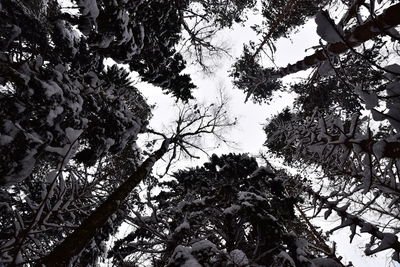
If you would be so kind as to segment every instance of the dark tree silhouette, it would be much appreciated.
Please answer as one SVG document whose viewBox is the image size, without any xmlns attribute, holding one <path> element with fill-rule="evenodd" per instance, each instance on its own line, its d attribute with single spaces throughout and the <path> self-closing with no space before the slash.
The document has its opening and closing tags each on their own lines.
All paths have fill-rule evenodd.
<svg viewBox="0 0 400 267">
<path fill-rule="evenodd" d="M 219 132 L 222 129 L 234 125 L 235 122 L 230 120 L 226 113 L 226 102 L 222 101 L 219 105 L 213 105 L 201 107 L 195 104 L 195 106 L 187 105 L 181 108 L 176 123 L 176 130 L 168 137 L 162 133 L 154 133 L 163 137 L 163 141 L 159 149 L 155 151 L 131 173 L 127 175 L 118 187 L 97 207 L 90 214 L 81 224 L 46 256 L 38 261 L 38 267 L 42 264 L 49 266 L 64 266 L 70 263 L 98 233 L 110 217 L 117 212 L 120 206 L 139 183 L 144 181 L 150 174 L 155 163 L 170 151 L 172 155 L 169 160 L 171 162 L 182 153 L 186 153 L 189 157 L 195 157 L 193 154 L 193 149 L 203 151 L 196 143 L 197 139 L 205 135 L 210 134 L 218 138 L 223 138 Z M 167 169 L 169 168 L 170 164 L 168 164 Z"/>
<path fill-rule="evenodd" d="M 180 171 L 173 174 L 173 180 L 160 183 L 161 191 L 154 196 L 149 192 L 147 200 L 138 208 L 151 211 L 147 216 L 137 211 L 130 221 L 137 229 L 116 243 L 111 255 L 118 265 L 133 263 L 150 264 L 154 266 L 180 266 L 184 265 L 197 266 L 247 266 L 255 264 L 269 266 L 323 266 L 323 262 L 332 266 L 342 266 L 336 259 L 319 257 L 319 253 L 311 253 L 312 244 L 305 240 L 307 226 L 299 222 L 294 212 L 295 206 L 299 199 L 288 194 L 287 189 L 289 180 L 284 176 L 267 167 L 259 167 L 255 159 L 243 154 L 231 154 L 219 156 L 213 155 L 204 166 Z"/>
</svg>

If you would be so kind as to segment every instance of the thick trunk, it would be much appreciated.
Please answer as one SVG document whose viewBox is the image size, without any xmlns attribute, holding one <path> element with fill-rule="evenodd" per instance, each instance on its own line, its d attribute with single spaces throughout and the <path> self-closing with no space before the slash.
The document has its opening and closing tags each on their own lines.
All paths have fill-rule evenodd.
<svg viewBox="0 0 400 267">
<path fill-rule="evenodd" d="M 392 6 L 385 10 L 382 14 L 371 20 L 357 27 L 352 31 L 348 33 L 344 36 L 344 42 L 340 42 L 331 44 L 328 44 L 325 50 L 318 50 L 312 55 L 306 57 L 302 60 L 297 62 L 294 64 L 290 64 L 286 67 L 278 70 L 278 77 L 283 77 L 287 75 L 295 73 L 302 70 L 305 70 L 319 63 L 328 59 L 328 56 L 341 54 L 349 50 L 349 49 L 360 45 L 366 41 L 378 36 L 383 32 L 388 30 L 400 24 L 400 3 Z"/>
<path fill-rule="evenodd" d="M 95 235 L 97 230 L 102 227 L 112 214 L 116 212 L 121 202 L 125 200 L 131 192 L 142 180 L 148 176 L 155 162 L 158 160 L 167 152 L 169 144 L 169 138 L 163 142 L 160 148 L 144 161 L 138 169 L 122 184 L 87 218 L 82 223 L 79 227 L 61 243 L 47 256 L 40 261 L 36 266 L 67 266 L 71 259 L 80 253 L 89 242 Z"/>
</svg>

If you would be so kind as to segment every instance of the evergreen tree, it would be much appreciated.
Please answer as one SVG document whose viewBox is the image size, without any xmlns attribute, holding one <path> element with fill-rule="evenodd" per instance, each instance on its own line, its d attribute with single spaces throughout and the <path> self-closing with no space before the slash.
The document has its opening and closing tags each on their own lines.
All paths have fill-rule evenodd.
<svg viewBox="0 0 400 267">
<path fill-rule="evenodd" d="M 0 193 L 2 202 L 8 204 L 1 207 L 0 229 L 2 234 L 0 241 L 1 261 L 16 264 L 24 262 L 29 263 L 35 262 L 52 250 L 54 245 L 62 241 L 72 230 L 80 225 L 87 216 L 105 200 L 112 191 L 125 180 L 125 177 L 136 170 L 141 160 L 141 154 L 135 144 L 131 143 L 126 146 L 123 151 L 116 156 L 111 154 L 104 155 L 92 168 L 85 168 L 80 164 L 70 164 L 62 169 L 54 169 L 50 166 L 44 166 L 36 167 L 32 175 L 16 186 L 1 189 Z M 76 259 L 76 265 L 95 265 L 99 259 L 106 251 L 106 242 L 111 234 L 115 233 L 125 217 L 135 202 L 136 194 L 132 194 L 129 198 L 122 202 L 118 210 L 98 231 L 95 237 L 86 247 L 81 256 Z M 43 177 L 47 178 L 44 183 Z"/>
<path fill-rule="evenodd" d="M 126 173 L 121 182 L 112 188 L 101 204 L 94 208 L 87 217 L 83 219 L 81 224 L 77 227 L 63 240 L 54 246 L 52 250 L 44 257 L 36 261 L 37 267 L 43 264 L 47 266 L 64 266 L 69 264 L 76 263 L 76 257 L 80 255 L 88 244 L 96 240 L 100 234 L 108 231 L 108 234 L 116 229 L 107 229 L 107 224 L 112 217 L 117 215 L 121 207 L 128 199 L 133 190 L 149 176 L 155 163 L 170 152 L 172 153 L 168 163 L 166 173 L 174 159 L 179 159 L 180 155 L 185 154 L 190 157 L 196 157 L 191 150 L 204 150 L 195 143 L 203 136 L 209 134 L 224 141 L 223 137 L 220 135 L 220 131 L 226 127 L 232 126 L 236 123 L 230 120 L 225 109 L 226 102 L 222 101 L 219 105 L 199 106 L 197 104 L 191 105 L 187 104 L 179 109 L 179 114 L 176 123 L 176 129 L 170 136 L 150 130 L 155 134 L 163 137 L 163 141 L 159 148 L 153 152 L 130 173 Z"/>
<path fill-rule="evenodd" d="M 243 54 L 240 59 L 237 60 L 233 66 L 233 69 L 230 75 L 233 79 L 233 84 L 238 88 L 242 90 L 246 93 L 246 101 L 251 97 L 254 103 L 261 103 L 270 101 L 272 98 L 272 92 L 282 89 L 282 84 L 279 80 L 275 79 L 271 79 L 275 74 L 273 70 L 266 68 L 264 69 L 258 62 L 259 57 L 255 57 L 253 51 L 250 47 L 244 46 L 244 50 Z"/>
<path fill-rule="evenodd" d="M 343 266 L 332 258 L 320 258 L 308 249 L 311 245 L 304 239 L 306 226 L 299 223 L 294 227 L 297 220 L 293 206 L 300 200 L 296 197 L 286 193 L 290 182 L 283 173 L 277 173 L 268 167 L 259 167 L 255 159 L 243 154 L 230 154 L 218 157 L 214 154 L 204 166 L 175 172 L 171 181 L 160 183 L 161 191 L 155 195 L 148 194 L 148 199 L 139 206 L 139 210 L 148 211 L 147 217 L 139 212 L 130 220 L 137 228 L 124 238 L 117 242 L 111 254 L 116 264 L 121 265 L 132 263 L 149 264 L 153 266 L 302 266 L 323 266 L 329 262 L 330 266 Z"/>
<path fill-rule="evenodd" d="M 149 112 L 142 97 L 136 98 L 137 102 L 127 94 L 120 94 L 121 90 L 131 91 L 131 95 L 139 95 L 135 88 L 126 84 L 127 88 L 122 88 L 121 79 L 126 79 L 126 73 L 121 69 L 114 68 L 114 72 L 120 72 L 121 77 L 113 80 L 104 73 L 104 67 L 101 54 L 94 49 L 87 37 L 81 35 L 73 29 L 74 25 L 65 20 L 57 2 L 51 0 L 47 6 L 40 1 L 33 2 L 40 6 L 31 6 L 18 1 L 2 1 L 1 12 L 1 22 L 8 30 L 1 31 L 2 36 L 1 79 L 2 84 L 0 113 L 3 120 L 1 127 L 1 184 L 6 185 L 16 183 L 28 177 L 39 161 L 52 162 L 54 167 L 59 163 L 66 164 L 78 149 L 78 160 L 92 165 L 103 153 L 110 151 L 114 153 L 118 152 L 144 128 Z M 96 11 L 94 3 L 90 12 L 83 7 L 81 17 L 89 16 Z"/>
<path fill-rule="evenodd" d="M 352 5 L 344 5 L 348 10 L 340 21 L 337 26 L 327 11 L 314 12 L 317 25 L 317 32 L 323 40 L 321 44 L 313 54 L 293 64 L 280 68 L 261 67 L 258 72 L 263 74 L 262 76 L 265 84 L 279 84 L 278 79 L 302 70 L 306 70 L 312 67 L 318 67 L 318 74 L 334 76 L 334 72 L 341 68 L 341 63 L 347 64 L 350 59 L 350 55 L 345 55 L 343 60 L 341 55 L 350 52 L 358 56 L 349 62 L 364 62 L 377 70 L 374 71 L 385 71 L 392 74 L 399 73 L 387 67 L 380 66 L 388 57 L 385 49 L 395 55 L 397 49 L 391 50 L 385 43 L 388 41 L 382 41 L 379 35 L 388 36 L 394 40 L 398 39 L 398 32 L 393 28 L 400 24 L 398 19 L 400 12 L 400 6 L 397 4 L 387 7 L 388 3 L 384 3 L 386 8 L 384 13 L 378 14 L 374 13 L 373 2 L 369 10 L 370 14 L 365 20 L 355 24 L 351 18 L 361 16 L 358 11 L 359 6 L 365 1 L 357 1 Z M 249 91 L 249 88 L 256 88 L 260 87 L 259 80 L 252 78 L 252 73 L 246 73 L 245 69 L 252 69 L 254 65 L 259 65 L 260 51 L 263 51 L 262 46 L 268 44 L 274 53 L 273 43 L 267 41 L 270 34 L 265 38 L 258 47 L 253 43 L 249 43 L 253 50 L 252 57 L 246 56 L 248 49 L 244 49 L 244 54 L 233 67 L 233 74 L 235 86 L 247 93 L 246 101 L 252 95 L 255 102 L 262 102 L 259 98 L 269 99 L 273 92 L 279 89 L 279 87 L 269 86 L 265 87 L 262 91 L 254 89 Z M 304 1 L 291 1 L 288 5 L 301 6 Z M 287 29 L 298 26 L 296 22 L 292 22 Z M 353 88 L 355 84 L 344 83 L 345 87 Z M 360 53 L 356 48 L 365 43 Z M 242 83 L 243 80 L 253 81 L 253 84 L 246 83 Z M 271 34 L 277 29 L 271 26 Z M 288 22 L 291 17 L 290 13 L 287 17 Z M 357 71 L 351 74 L 357 77 Z M 242 60 L 247 57 L 252 60 Z M 237 68 L 241 64 L 245 66 Z M 304 15 L 303 20 L 308 17 Z M 314 82 L 313 78 L 310 83 Z"/>
<path fill-rule="evenodd" d="M 179 75 L 185 64 L 180 55 L 173 50 L 179 38 L 181 16 L 173 1 L 130 2 L 74 1 L 78 13 L 70 14 L 55 1 L 24 1 L 2 0 L 0 6 L 1 20 L 0 43 L 0 118 L 0 178 L 2 203 L 7 203 L 1 206 L 1 261 L 13 264 L 36 261 L 48 253 L 55 244 L 61 241 L 75 228 L 120 184 L 126 179 L 127 173 L 136 169 L 135 161 L 140 158 L 131 150 L 139 132 L 144 130 L 151 112 L 145 100 L 131 82 L 127 71 L 114 65 L 105 69 L 104 58 L 111 58 L 119 63 L 142 62 L 143 78 L 150 77 L 158 85 L 184 99 L 190 98 L 190 89 L 194 87 L 187 75 Z M 94 263 L 103 242 L 116 230 L 127 207 L 121 202 L 120 211 L 99 228 L 95 239 L 86 252 L 90 257 L 82 257 L 81 264 Z M 148 76 L 144 70 L 153 64 L 159 67 Z M 139 57 L 145 53 L 156 53 L 157 48 L 160 52 L 155 56 Z M 87 172 L 87 166 L 93 166 L 97 173 Z M 116 170 L 115 165 L 119 158 L 122 170 Z M 163 67 L 158 61 L 165 62 Z M 170 23 L 159 23 L 164 20 Z"/>
<path fill-rule="evenodd" d="M 365 1 L 354 1 L 336 25 L 327 11 L 316 13 L 317 33 L 321 36 L 320 48 L 313 54 L 296 63 L 280 69 L 268 68 L 260 68 L 260 72 L 269 73 L 268 83 L 279 82 L 279 78 L 310 67 L 315 67 L 308 80 L 290 85 L 282 90 L 298 93 L 293 110 L 287 109 L 270 119 L 264 129 L 267 135 L 266 145 L 271 153 L 284 158 L 285 162 L 292 166 L 310 169 L 320 170 L 320 180 L 313 181 L 331 193 L 331 197 L 337 197 L 335 204 L 341 203 L 344 210 L 357 211 L 366 217 L 349 219 L 342 216 L 342 227 L 346 226 L 346 221 L 352 228 L 351 241 L 355 234 L 355 229 L 360 226 L 364 232 L 363 225 L 356 223 L 372 216 L 379 216 L 393 232 L 389 231 L 378 238 L 371 231 L 373 242 L 367 246 L 365 253 L 369 255 L 378 251 L 387 245 L 387 240 L 377 245 L 378 250 L 370 250 L 376 240 L 381 239 L 386 235 L 395 241 L 398 219 L 391 215 L 398 213 L 398 184 L 399 118 L 398 114 L 399 94 L 399 65 L 387 63 L 398 57 L 397 48 L 391 50 L 390 45 L 397 47 L 398 34 L 394 27 L 398 24 L 399 5 L 388 2 L 382 3 L 384 12 L 374 14 L 377 9 L 374 5 L 374 1 L 370 1 L 369 12 L 365 17 L 361 11 Z M 267 87 L 260 93 L 255 89 L 252 93 L 248 88 L 256 88 L 257 83 L 239 87 L 247 93 L 247 99 L 253 93 L 253 100 L 258 103 L 260 98 L 268 101 L 273 92 L 283 87 Z M 372 119 L 361 116 L 359 111 L 371 113 Z M 393 259 L 398 260 L 396 244 L 390 247 L 396 250 Z M 376 32 L 371 30 L 375 24 Z M 318 194 L 312 194 L 318 200 Z M 390 26 L 385 29 L 384 24 Z"/>
<path fill-rule="evenodd" d="M 217 33 L 224 29 L 231 28 L 235 24 L 246 22 L 248 13 L 255 10 L 257 1 L 253 0 L 192 0 L 187 8 L 183 13 L 185 20 L 183 24 L 183 37 L 181 50 L 193 61 L 201 67 L 204 72 L 212 73 L 212 65 L 217 59 L 230 55 L 229 51 L 230 47 L 226 45 L 216 37 Z"/>
<path fill-rule="evenodd" d="M 324 1 L 296 0 L 287 1 L 277 0 L 270 1 L 262 1 L 262 15 L 264 19 L 263 24 L 258 29 L 265 27 L 268 31 L 268 38 L 275 40 L 281 37 L 289 37 L 290 33 L 298 27 L 304 24 L 306 20 L 315 15 L 319 10 L 328 5 L 330 1 Z"/>
</svg>

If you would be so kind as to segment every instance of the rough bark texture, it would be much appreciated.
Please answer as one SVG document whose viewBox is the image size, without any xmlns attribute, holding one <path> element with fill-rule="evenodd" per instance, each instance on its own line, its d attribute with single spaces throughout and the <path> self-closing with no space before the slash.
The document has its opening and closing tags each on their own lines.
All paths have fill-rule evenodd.
<svg viewBox="0 0 400 267">
<path fill-rule="evenodd" d="M 347 51 L 351 48 L 358 46 L 367 41 L 379 35 L 383 32 L 388 30 L 391 28 L 400 24 L 400 3 L 392 6 L 385 10 L 382 14 L 371 20 L 357 27 L 352 31 L 343 36 L 344 42 L 340 42 L 331 44 L 328 44 L 325 50 L 322 49 L 317 51 L 312 55 L 308 56 L 294 64 L 290 64 L 286 67 L 278 70 L 278 77 L 283 77 L 287 75 L 295 73 L 299 71 L 305 70 L 323 61 L 327 60 L 329 55 L 336 55 L 341 54 Z"/>
<path fill-rule="evenodd" d="M 78 228 L 60 244 L 47 256 L 39 262 L 38 262 L 36 266 L 67 266 L 72 258 L 79 254 L 94 236 L 95 236 L 97 229 L 101 228 L 112 214 L 116 212 L 121 202 L 125 200 L 130 193 L 142 180 L 148 176 L 155 162 L 163 156 L 167 152 L 169 144 L 169 139 L 166 139 L 158 150 L 145 160 L 137 170 L 122 184 L 87 218 L 83 222 L 79 228 Z"/>
</svg>

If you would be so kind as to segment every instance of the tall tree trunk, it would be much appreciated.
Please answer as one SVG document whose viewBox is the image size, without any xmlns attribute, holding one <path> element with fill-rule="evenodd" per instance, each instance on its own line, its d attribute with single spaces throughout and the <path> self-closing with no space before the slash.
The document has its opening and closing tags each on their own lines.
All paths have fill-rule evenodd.
<svg viewBox="0 0 400 267">
<path fill-rule="evenodd" d="M 380 15 L 373 19 L 368 20 L 367 22 L 357 27 L 352 31 L 343 36 L 344 42 L 328 44 L 325 50 L 322 49 L 317 51 L 312 55 L 308 56 L 294 64 L 290 64 L 286 67 L 278 70 L 278 77 L 283 77 L 287 75 L 295 73 L 302 70 L 305 70 L 323 61 L 327 60 L 329 55 L 336 55 L 341 54 L 347 51 L 351 48 L 361 45 L 363 43 L 400 24 L 400 3 L 388 8 Z"/>
<path fill-rule="evenodd" d="M 90 216 L 86 218 L 78 228 L 61 243 L 48 255 L 39 262 L 38 262 L 36 266 L 67 266 L 71 259 L 80 253 L 89 242 L 95 235 L 97 230 L 102 227 L 109 218 L 113 214 L 118 210 L 120 203 L 126 199 L 134 188 L 145 178 L 148 176 L 156 161 L 160 159 L 168 150 L 168 148 L 171 140 L 167 139 L 162 143 L 161 147 L 145 160 L 135 172 L 122 184 L 96 209 L 92 212 Z"/>
</svg>

